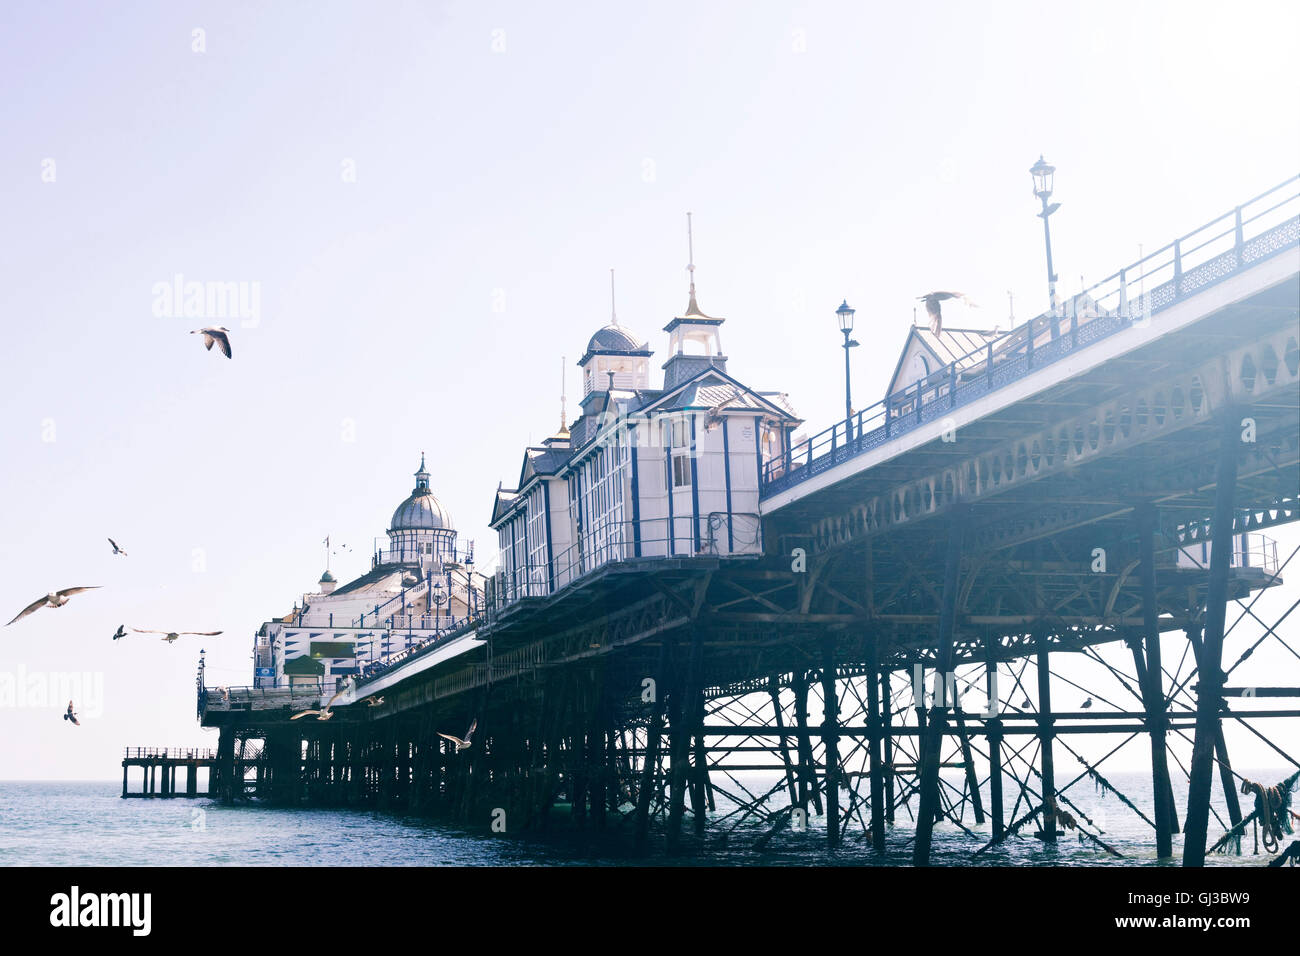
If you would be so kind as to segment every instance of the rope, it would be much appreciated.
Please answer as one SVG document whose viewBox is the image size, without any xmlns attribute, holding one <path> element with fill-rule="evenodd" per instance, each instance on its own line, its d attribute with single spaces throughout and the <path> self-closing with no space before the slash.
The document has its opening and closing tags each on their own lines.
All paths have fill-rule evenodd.
<svg viewBox="0 0 1300 956">
<path fill-rule="evenodd" d="M 1241 842 L 1248 827 L 1257 828 L 1262 821 L 1265 832 L 1265 846 L 1272 844 L 1271 852 L 1275 850 L 1282 834 L 1294 832 L 1291 821 L 1298 816 L 1290 810 L 1292 790 L 1300 776 L 1298 771 L 1276 786 L 1267 788 L 1243 778 L 1241 789 L 1242 794 L 1256 793 L 1256 806 L 1254 811 L 1225 833 L 1209 852 L 1217 853 L 1230 846 L 1236 855 L 1241 855 Z M 1255 829 L 1255 851 L 1258 852 L 1259 833 Z M 1265 814 L 1265 800 L 1270 801 Z"/>
<path fill-rule="evenodd" d="M 1280 784 L 1269 787 L 1243 778 L 1241 793 L 1247 795 L 1255 793 L 1255 816 L 1260 823 L 1265 851 L 1269 853 L 1277 852 L 1283 834 L 1292 832 L 1289 807 L 1290 799 L 1289 787 L 1285 791 Z"/>
</svg>

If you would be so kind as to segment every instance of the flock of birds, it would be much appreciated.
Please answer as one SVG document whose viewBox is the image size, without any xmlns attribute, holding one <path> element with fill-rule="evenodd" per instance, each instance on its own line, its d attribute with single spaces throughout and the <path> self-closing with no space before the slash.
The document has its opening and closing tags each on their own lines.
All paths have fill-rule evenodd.
<svg viewBox="0 0 1300 956">
<path fill-rule="evenodd" d="M 44 607 L 57 608 L 66 605 L 72 596 L 101 586 L 78 586 L 48 593 L 34 601 L 17 614 L 6 627 Z M 216 345 L 227 359 L 232 358 L 232 350 L 227 327 L 209 326 L 191 331 L 191 334 L 200 334 L 208 352 Z M 130 632 L 161 635 L 163 641 L 172 644 L 184 635 L 217 636 L 222 631 L 167 631 L 130 627 Z M 314 715 L 318 720 L 330 720 L 333 704 L 348 690 L 345 684 L 321 709 L 309 708 L 292 714 L 291 721 Z M 469 747 L 477 722 L 475 718 L 463 739 L 447 734 L 438 734 L 455 744 L 457 753 Z M 76 715 L 73 701 L 69 701 L 68 710 L 61 716 L 76 726 L 81 725 Z M 114 556 L 127 557 L 127 552 L 110 536 L 108 540 Z M 384 697 L 371 695 L 362 702 L 371 708 L 384 703 Z M 129 628 L 120 624 L 111 639 L 116 641 L 126 636 Z M 224 699 L 229 701 L 229 689 L 218 687 Z"/>
<path fill-rule="evenodd" d="M 6 627 L 42 608 L 57 608 L 66 605 L 72 596 L 90 590 L 97 589 L 101 586 L 82 586 L 66 588 L 48 593 L 29 604 L 7 623 Z M 215 344 L 228 359 L 233 356 L 228 331 L 225 327 L 205 327 L 197 330 L 192 330 L 191 334 L 201 334 L 207 350 L 211 350 Z M 183 635 L 216 636 L 223 632 L 165 631 L 142 629 L 133 627 L 129 629 L 137 633 L 162 635 L 162 639 L 170 644 L 176 641 Z M 69 721 L 75 726 L 81 726 L 74 709 L 74 701 L 70 701 L 67 710 L 62 716 L 64 720 Z M 127 552 L 110 536 L 108 540 L 114 556 L 127 557 Z M 112 637 L 115 642 L 126 635 L 126 627 L 120 624 Z"/>
<path fill-rule="evenodd" d="M 98 589 L 102 586 L 77 586 L 47 593 L 29 604 L 4 626 L 7 627 L 45 607 L 58 608 L 68 604 L 72 596 L 86 591 Z M 132 627 L 128 629 L 136 633 L 162 635 L 162 640 L 170 644 L 176 642 L 182 635 L 213 636 L 221 635 L 222 631 L 199 632 L 193 631 L 164 631 Z M 63 719 L 69 721 L 75 726 L 81 726 L 76 714 L 73 701 L 69 701 L 68 710 L 62 715 Z M 111 537 L 107 539 L 112 549 L 112 555 L 126 557 L 128 553 Z M 128 628 L 124 625 L 119 625 L 112 637 L 114 642 L 126 636 Z M 228 344 L 222 348 L 228 354 Z"/>
</svg>

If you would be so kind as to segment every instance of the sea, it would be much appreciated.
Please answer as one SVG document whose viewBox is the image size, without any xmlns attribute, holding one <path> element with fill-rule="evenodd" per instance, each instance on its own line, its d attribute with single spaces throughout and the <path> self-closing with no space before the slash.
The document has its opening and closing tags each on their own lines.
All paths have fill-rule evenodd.
<svg viewBox="0 0 1300 956">
<path fill-rule="evenodd" d="M 697 843 L 687 814 L 682 853 L 668 857 L 660 835 L 646 857 L 632 854 L 628 821 L 615 821 L 603 832 L 557 826 L 549 833 L 499 833 L 444 824 L 413 816 L 357 809 L 272 808 L 255 802 L 226 807 L 210 799 L 121 799 L 119 781 L 61 782 L 0 782 L 0 864 L 14 866 L 554 866 L 854 866 L 911 865 L 912 826 L 907 811 L 899 807 L 898 825 L 889 829 L 887 853 L 876 855 L 855 814 L 839 849 L 827 849 L 824 820 L 812 814 L 803 833 L 784 827 L 758 848 L 771 824 L 756 815 L 748 818 L 720 792 L 707 837 Z M 1175 837 L 1175 858 L 1157 861 L 1151 828 L 1117 796 L 1083 779 L 1064 795 L 1102 831 L 1102 839 L 1123 856 L 1117 857 L 1069 832 L 1052 847 L 1035 838 L 1036 820 L 1023 828 L 1020 835 L 977 855 L 989 838 L 989 823 L 975 827 L 968 809 L 964 821 L 970 833 L 948 822 L 936 826 L 932 862 L 942 866 L 1175 866 L 1181 857 L 1181 837 Z M 1106 779 L 1149 817 L 1152 804 L 1150 774 L 1115 772 Z M 1210 866 L 1261 866 L 1269 857 L 1253 854 L 1254 844 L 1249 827 L 1241 844 L 1242 854 L 1212 854 Z M 1216 776 L 1209 842 L 1212 846 L 1226 828 L 1227 814 Z M 718 781 L 730 794 L 761 793 L 772 781 L 739 779 Z M 1287 768 L 1258 768 L 1241 772 L 1250 779 L 1274 785 L 1289 776 Z M 1027 811 L 1023 800 L 1014 811 L 1015 783 L 1006 780 L 1008 825 Z M 1173 781 L 1180 820 L 1186 800 L 1186 781 Z M 1253 809 L 1253 798 L 1242 797 L 1243 815 Z M 960 792 L 961 777 L 944 776 Z M 774 798 L 770 810 L 780 809 L 783 801 Z"/>
</svg>

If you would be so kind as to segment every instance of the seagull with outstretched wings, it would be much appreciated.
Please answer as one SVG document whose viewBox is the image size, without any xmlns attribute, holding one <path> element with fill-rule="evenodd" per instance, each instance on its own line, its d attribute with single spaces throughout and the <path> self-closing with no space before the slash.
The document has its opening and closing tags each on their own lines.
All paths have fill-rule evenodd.
<svg viewBox="0 0 1300 956">
<path fill-rule="evenodd" d="M 15 616 L 6 626 L 11 624 L 43 607 L 57 608 L 67 604 L 71 595 L 100 587 L 101 586 L 87 586 L 67 588 L 55 592 L 51 592 L 30 604 Z"/>
<path fill-rule="evenodd" d="M 66 711 L 63 716 L 63 720 L 70 721 L 74 725 L 79 726 L 79 721 L 74 711 L 73 701 L 70 700 Z"/>
<path fill-rule="evenodd" d="M 190 334 L 202 334 L 206 348 L 210 351 L 215 343 L 220 346 L 221 351 L 228 359 L 232 357 L 232 350 L 228 335 L 229 330 L 224 327 L 205 327 L 197 330 L 192 330 Z"/>
<path fill-rule="evenodd" d="M 127 552 L 123 549 L 110 537 L 107 539 L 112 547 L 112 551 L 113 555 L 127 556 Z"/>
<path fill-rule="evenodd" d="M 932 332 L 936 335 L 940 334 L 942 330 L 941 302 L 952 299 L 959 299 L 968 306 L 975 307 L 966 295 L 958 292 L 939 291 L 929 293 L 917 298 L 924 302 L 926 309 L 931 321 Z"/>
<path fill-rule="evenodd" d="M 455 746 L 455 751 L 458 752 L 471 746 L 472 736 L 476 728 L 477 722 L 476 717 L 472 722 L 463 739 L 457 737 L 452 735 L 439 732 L 437 735 L 452 742 Z"/>
<path fill-rule="evenodd" d="M 306 709 L 293 714 L 289 719 L 296 720 L 305 717 L 315 715 L 318 720 L 329 720 L 333 716 L 331 709 L 335 701 L 349 689 L 345 686 L 336 692 L 329 700 L 322 710 L 312 709 Z"/>
<path fill-rule="evenodd" d="M 220 635 L 223 631 L 207 632 L 192 632 L 188 631 L 172 632 L 157 630 L 141 629 L 133 627 L 130 629 L 137 633 L 156 634 L 163 635 L 162 640 L 172 644 L 183 635 L 212 636 Z"/>
</svg>

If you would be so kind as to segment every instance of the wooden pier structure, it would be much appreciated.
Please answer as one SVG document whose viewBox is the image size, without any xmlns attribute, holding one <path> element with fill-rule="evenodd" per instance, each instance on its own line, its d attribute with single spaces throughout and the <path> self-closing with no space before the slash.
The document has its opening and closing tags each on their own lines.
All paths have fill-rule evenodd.
<svg viewBox="0 0 1300 956">
<path fill-rule="evenodd" d="M 1300 657 L 1278 620 L 1260 621 L 1254 602 L 1282 584 L 1292 558 L 1267 554 L 1261 532 L 1300 519 L 1300 194 L 1298 177 L 1112 275 L 1095 287 L 766 463 L 761 492 L 762 554 L 736 557 L 707 552 L 603 560 L 543 595 L 498 584 L 477 620 L 349 683 L 326 719 L 289 719 L 308 705 L 319 709 L 336 688 L 198 690 L 201 724 L 220 729 L 212 792 L 227 803 L 251 795 L 280 805 L 365 806 L 435 815 L 506 833 L 555 825 L 626 830 L 630 843 L 645 849 L 652 837 L 676 853 L 715 833 L 748 834 L 760 848 L 782 829 L 820 828 L 831 847 L 852 836 L 885 853 L 891 831 L 909 835 L 912 861 L 930 863 L 936 821 L 967 833 L 974 856 L 1017 834 L 1052 844 L 1066 834 L 1118 854 L 1079 796 L 1079 782 L 1118 792 L 1077 741 L 1104 735 L 1149 754 L 1152 800 L 1122 799 L 1149 828 L 1159 857 L 1170 857 L 1181 833 L 1183 863 L 1201 866 L 1218 832 L 1284 824 L 1238 799 L 1245 780 L 1233 766 L 1225 726 L 1265 741 L 1279 760 L 1300 771 L 1293 745 L 1300 719 L 1300 669 L 1261 689 L 1234 683 L 1233 672 L 1264 641 Z M 1170 778 L 1185 772 L 1189 795 L 1180 805 Z M 471 746 L 460 749 L 439 734 L 461 736 L 475 722 Z M 1226 819 L 1212 808 L 1211 789 L 1221 788 Z"/>
</svg>

